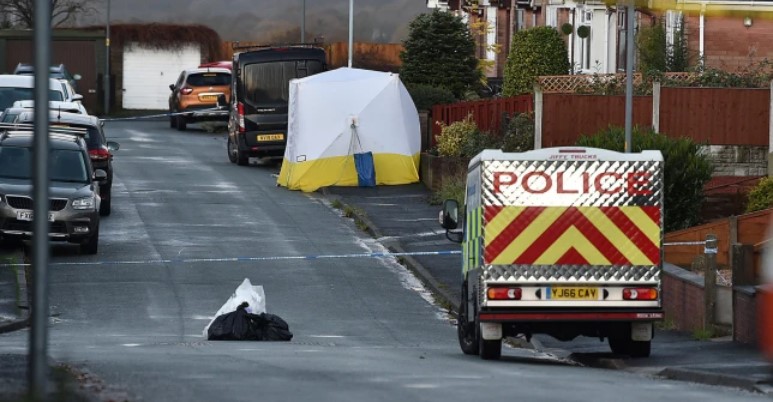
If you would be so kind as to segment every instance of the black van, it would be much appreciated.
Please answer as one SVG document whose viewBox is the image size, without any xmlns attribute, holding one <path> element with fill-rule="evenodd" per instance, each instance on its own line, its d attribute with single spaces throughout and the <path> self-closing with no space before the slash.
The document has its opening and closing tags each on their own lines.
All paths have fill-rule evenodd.
<svg viewBox="0 0 773 402">
<path fill-rule="evenodd" d="M 266 158 L 281 158 L 284 154 L 287 140 L 288 118 L 289 80 L 297 78 L 301 78 L 322 72 L 327 69 L 325 49 L 311 45 L 293 45 L 291 46 L 277 46 L 255 47 L 234 54 L 232 89 L 228 128 L 228 156 L 230 161 L 239 165 L 247 165 L 250 157 Z"/>
</svg>

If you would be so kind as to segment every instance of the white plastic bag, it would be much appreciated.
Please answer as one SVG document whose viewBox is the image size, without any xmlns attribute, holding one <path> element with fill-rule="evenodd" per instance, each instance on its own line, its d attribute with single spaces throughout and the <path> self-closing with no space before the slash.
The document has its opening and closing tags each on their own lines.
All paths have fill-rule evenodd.
<svg viewBox="0 0 773 402">
<path fill-rule="evenodd" d="M 246 301 L 249 305 L 246 309 L 247 312 L 255 314 L 266 313 L 265 298 L 264 290 L 262 286 L 253 286 L 247 277 L 243 281 L 227 301 L 218 311 L 205 328 L 202 335 L 206 338 L 208 335 L 208 329 L 216 317 L 231 312 L 236 311 L 238 306 Z"/>
</svg>

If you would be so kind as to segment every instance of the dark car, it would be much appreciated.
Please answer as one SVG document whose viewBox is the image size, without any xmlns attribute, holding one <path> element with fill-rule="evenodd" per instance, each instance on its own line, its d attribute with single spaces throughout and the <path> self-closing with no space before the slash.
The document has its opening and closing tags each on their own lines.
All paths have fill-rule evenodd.
<svg viewBox="0 0 773 402">
<path fill-rule="evenodd" d="M 218 96 L 225 96 L 227 100 L 231 94 L 231 71 L 223 68 L 199 68 L 182 71 L 177 81 L 169 86 L 171 93 L 169 97 L 169 111 L 173 114 L 183 112 L 189 113 L 170 116 L 170 127 L 182 131 L 186 129 L 188 123 L 196 123 L 206 121 L 225 121 L 229 118 L 227 110 L 217 110 Z"/>
<path fill-rule="evenodd" d="M 106 179 L 106 173 L 102 170 L 93 170 L 85 141 L 80 135 L 64 134 L 53 129 L 50 135 L 50 198 L 48 216 L 50 224 L 50 240 L 63 241 L 80 244 L 81 252 L 88 254 L 96 254 L 98 250 L 100 218 L 99 214 L 100 200 L 97 181 Z M 14 241 L 31 238 L 33 234 L 33 182 L 31 169 L 32 163 L 33 132 L 30 128 L 18 130 L 0 127 L 0 144 L 0 241 Z"/>
<path fill-rule="evenodd" d="M 51 78 L 67 80 L 74 89 L 77 89 L 77 81 L 81 79 L 80 74 L 71 74 L 67 69 L 64 64 L 58 64 L 60 65 L 50 66 Z M 14 70 L 14 74 L 21 75 L 34 75 L 34 67 L 31 65 L 23 63 L 19 63 Z"/>
<path fill-rule="evenodd" d="M 282 47 L 258 47 L 252 50 L 235 53 L 233 60 L 234 77 L 232 86 L 228 130 L 227 152 L 230 161 L 240 165 L 247 165 L 250 157 L 265 158 L 282 158 L 286 149 L 288 119 L 289 81 L 319 73 L 327 70 L 325 50 L 311 45 Z"/>
<path fill-rule="evenodd" d="M 100 214 L 107 217 L 111 212 L 111 193 L 113 177 L 113 152 L 119 149 L 120 145 L 116 142 L 108 141 L 104 133 L 103 121 L 94 116 L 74 113 L 61 112 L 53 110 L 50 113 L 52 127 L 72 127 L 84 129 L 84 139 L 87 145 L 90 158 L 94 169 L 100 169 L 106 172 L 108 178 L 100 183 L 100 193 L 101 201 Z M 14 122 L 32 124 L 34 121 L 34 113 L 30 109 L 18 115 Z"/>
</svg>

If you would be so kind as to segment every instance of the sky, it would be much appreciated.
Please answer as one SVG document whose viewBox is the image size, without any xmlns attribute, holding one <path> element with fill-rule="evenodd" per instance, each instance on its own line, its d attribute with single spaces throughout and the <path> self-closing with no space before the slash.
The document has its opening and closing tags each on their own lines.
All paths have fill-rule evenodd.
<svg viewBox="0 0 773 402">
<path fill-rule="evenodd" d="M 222 1 L 202 0 L 110 0 L 111 23 L 159 22 L 172 23 L 198 23 L 212 27 L 225 41 L 269 41 L 295 29 L 299 40 L 303 0 L 228 0 Z M 409 23 L 418 15 L 429 11 L 424 0 L 354 0 L 354 42 L 399 43 L 407 37 Z M 306 28 L 307 40 L 320 35 L 327 42 L 348 41 L 349 0 L 306 0 Z M 107 0 L 96 0 L 93 5 L 95 10 L 91 16 L 79 19 L 78 24 L 104 24 Z"/>
</svg>

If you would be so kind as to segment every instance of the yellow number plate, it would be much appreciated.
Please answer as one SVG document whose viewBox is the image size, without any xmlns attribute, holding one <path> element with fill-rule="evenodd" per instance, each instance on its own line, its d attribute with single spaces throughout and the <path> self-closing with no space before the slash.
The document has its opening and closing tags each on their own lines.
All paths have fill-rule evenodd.
<svg viewBox="0 0 773 402">
<path fill-rule="evenodd" d="M 217 100 L 217 95 L 200 95 L 199 98 L 201 101 L 210 102 L 216 102 Z"/>
<path fill-rule="evenodd" d="M 599 300 L 599 289 L 591 287 L 547 287 L 547 300 Z"/>
<path fill-rule="evenodd" d="M 257 137 L 257 141 L 261 142 L 266 141 L 280 141 L 284 139 L 284 135 L 282 134 L 268 134 L 264 135 L 258 135 Z"/>
</svg>

